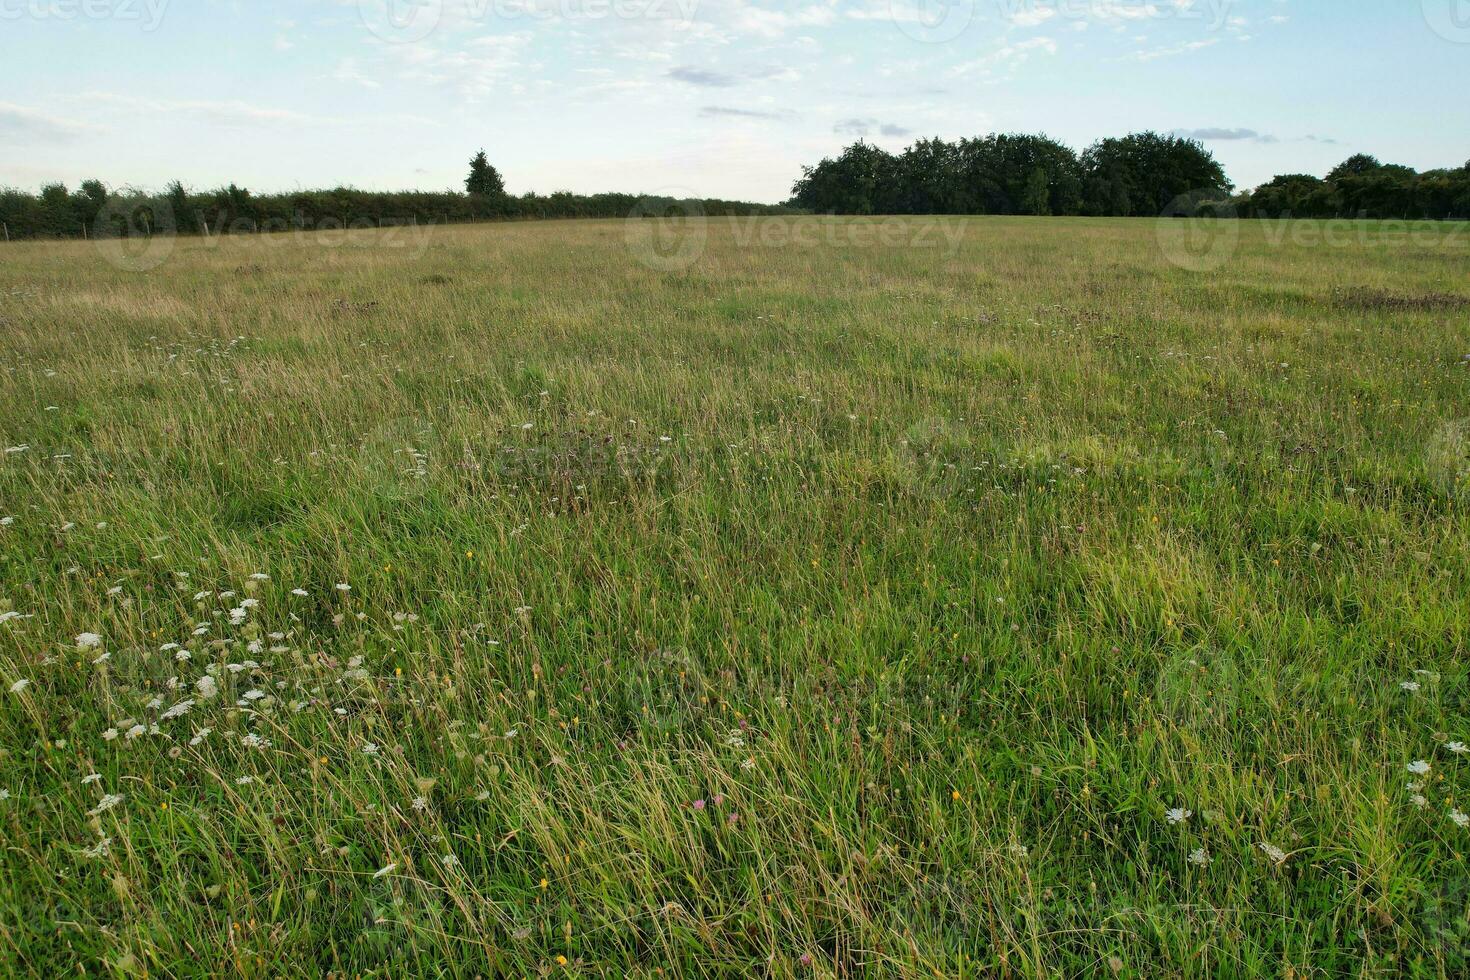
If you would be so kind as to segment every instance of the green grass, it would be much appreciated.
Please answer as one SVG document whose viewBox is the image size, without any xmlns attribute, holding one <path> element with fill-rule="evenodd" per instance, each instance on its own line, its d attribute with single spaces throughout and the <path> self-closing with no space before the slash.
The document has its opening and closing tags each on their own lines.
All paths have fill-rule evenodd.
<svg viewBox="0 0 1470 980">
<path fill-rule="evenodd" d="M 1145 221 L 990 219 L 886 223 L 784 219 L 707 223 L 707 245 L 688 268 L 650 268 L 617 221 L 439 229 L 405 244 L 362 232 L 335 245 L 289 236 L 182 241 L 156 271 L 127 273 L 85 243 L 12 245 L 0 252 L 0 443 L 0 514 L 0 631 L 0 971 L 8 975 L 667 976 L 1463 976 L 1470 967 L 1470 832 L 1450 817 L 1470 804 L 1470 762 L 1444 745 L 1469 740 L 1470 528 L 1466 510 L 1470 447 L 1470 238 L 1455 226 L 1331 225 L 1336 245 L 1248 221 L 1219 269 L 1195 273 L 1170 262 L 1176 229 Z"/>
</svg>

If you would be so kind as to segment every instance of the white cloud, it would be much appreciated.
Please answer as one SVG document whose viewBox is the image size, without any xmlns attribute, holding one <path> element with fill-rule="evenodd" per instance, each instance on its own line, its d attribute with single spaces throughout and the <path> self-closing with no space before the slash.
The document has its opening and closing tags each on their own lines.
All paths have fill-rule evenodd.
<svg viewBox="0 0 1470 980">
<path fill-rule="evenodd" d="M 292 110 L 254 105 L 240 100 L 182 100 L 145 98 L 96 91 L 86 93 L 81 99 L 88 103 L 111 107 L 112 111 L 158 114 L 178 114 L 195 116 L 211 122 L 229 125 L 252 124 L 320 124 L 324 119 Z"/>
<path fill-rule="evenodd" d="M 94 127 L 62 117 L 55 116 L 12 103 L 0 102 L 0 138 L 44 142 L 63 142 L 72 140 L 93 131 Z"/>
<path fill-rule="evenodd" d="M 995 68 L 1012 69 L 1026 61 L 1034 53 L 1055 54 L 1058 48 L 1056 41 L 1047 36 L 1038 36 L 1012 44 L 1008 44 L 986 55 L 954 66 L 949 72 L 953 75 L 964 75 L 979 71 L 989 72 Z"/>
</svg>

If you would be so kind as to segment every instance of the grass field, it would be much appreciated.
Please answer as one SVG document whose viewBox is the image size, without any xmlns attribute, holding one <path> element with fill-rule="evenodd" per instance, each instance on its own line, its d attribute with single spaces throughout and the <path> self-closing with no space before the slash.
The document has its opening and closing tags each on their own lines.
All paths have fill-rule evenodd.
<svg viewBox="0 0 1470 980">
<path fill-rule="evenodd" d="M 179 241 L 156 270 L 130 273 L 89 243 L 0 245 L 0 828 L 0 972 L 7 975 L 666 976 L 1465 976 L 1470 959 L 1470 682 L 1470 362 L 1470 228 L 1238 223 L 1210 272 L 1180 267 L 1176 229 L 1146 220 L 984 219 L 686 221 L 682 261 L 647 261 L 646 223 L 559 223 Z"/>
</svg>

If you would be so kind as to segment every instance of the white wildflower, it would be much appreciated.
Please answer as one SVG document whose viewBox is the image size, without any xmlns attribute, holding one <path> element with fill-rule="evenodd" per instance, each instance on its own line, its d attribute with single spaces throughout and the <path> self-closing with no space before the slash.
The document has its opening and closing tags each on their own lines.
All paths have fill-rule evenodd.
<svg viewBox="0 0 1470 980">
<path fill-rule="evenodd" d="M 89 812 L 88 815 L 95 816 L 112 809 L 121 803 L 125 798 L 123 794 L 105 794 L 99 801 L 96 807 Z"/>
<path fill-rule="evenodd" d="M 178 703 L 171 707 L 161 715 L 161 720 L 171 720 L 182 716 L 188 713 L 195 706 L 196 702 L 191 699 L 186 699 Z"/>
</svg>

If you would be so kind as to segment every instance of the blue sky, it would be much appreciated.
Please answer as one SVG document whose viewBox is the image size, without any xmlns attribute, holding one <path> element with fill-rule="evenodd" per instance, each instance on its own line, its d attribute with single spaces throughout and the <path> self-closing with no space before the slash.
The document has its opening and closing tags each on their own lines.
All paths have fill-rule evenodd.
<svg viewBox="0 0 1470 980">
<path fill-rule="evenodd" d="M 1243 187 L 1284 172 L 1319 173 L 1359 150 L 1422 169 L 1463 164 L 1470 156 L 1470 0 L 795 0 L 147 0 L 0 0 L 0 184 L 30 187 L 97 176 L 111 184 L 158 188 L 174 177 L 200 189 L 234 181 L 261 191 L 346 184 L 376 189 L 459 187 L 470 155 L 483 144 L 513 191 L 669 191 L 766 201 L 785 199 L 800 169 L 861 136 L 895 150 L 922 136 L 953 138 L 995 131 L 1045 132 L 1080 149 L 1099 137 L 1148 128 L 1198 134 Z"/>
</svg>

